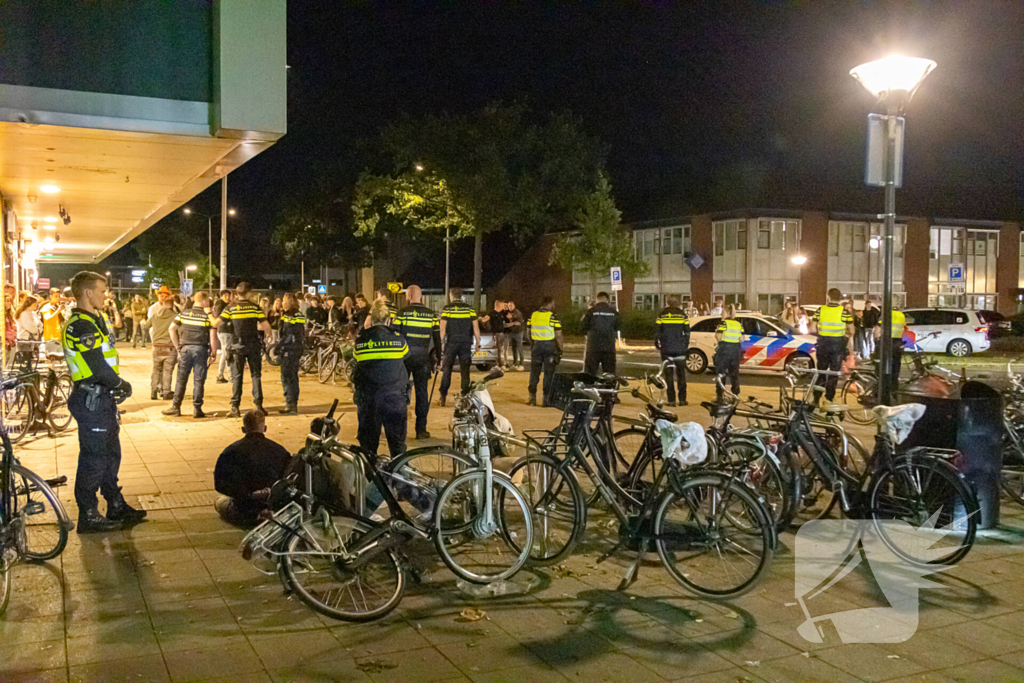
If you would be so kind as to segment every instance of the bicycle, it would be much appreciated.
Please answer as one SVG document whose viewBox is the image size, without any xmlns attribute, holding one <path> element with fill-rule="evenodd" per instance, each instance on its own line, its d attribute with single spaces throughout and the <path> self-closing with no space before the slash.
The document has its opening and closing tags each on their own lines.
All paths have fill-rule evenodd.
<svg viewBox="0 0 1024 683">
<path fill-rule="evenodd" d="M 378 466 L 378 459 L 356 447 L 337 442 L 338 426 L 333 417 L 337 399 L 326 417 L 318 420 L 299 455 L 305 470 L 305 492 L 299 492 L 294 476 L 275 485 L 274 497 L 284 504 L 272 517 L 249 533 L 243 541 L 242 551 L 245 558 L 273 557 L 284 584 L 314 610 L 337 619 L 364 622 L 387 614 L 398 604 L 404 591 L 408 567 L 397 551 L 410 539 L 432 540 L 442 560 L 457 576 L 473 583 L 489 583 L 509 578 L 525 564 L 528 553 L 517 549 L 511 558 L 499 548 L 496 554 L 483 547 L 492 540 L 495 546 L 513 547 L 513 539 L 532 544 L 532 522 L 526 502 L 505 475 L 493 471 L 485 459 L 481 467 L 470 466 L 438 489 L 412 465 L 416 456 L 399 458 L 387 468 Z M 314 471 L 326 471 L 332 455 L 352 464 L 356 486 L 350 503 L 313 490 Z M 374 492 L 386 506 L 388 517 L 378 522 L 362 512 L 366 499 L 376 502 Z M 504 502 L 507 494 L 519 511 L 494 510 L 495 502 Z M 419 514 L 408 514 L 398 500 L 401 492 Z M 361 488 L 364 477 L 374 487 L 367 497 Z M 494 495 L 495 486 L 505 495 Z"/>
<path fill-rule="evenodd" d="M 538 540 L 530 554 L 532 564 L 552 564 L 572 552 L 586 530 L 587 504 L 575 475 L 578 470 L 585 474 L 619 522 L 619 542 L 597 561 L 605 560 L 624 544 L 637 549 L 637 558 L 630 566 L 618 588 L 623 591 L 637 579 L 642 558 L 653 544 L 664 567 L 675 580 L 696 595 L 710 599 L 729 599 L 744 594 L 757 584 L 769 567 L 777 541 L 770 511 L 754 492 L 729 473 L 702 468 L 684 468 L 678 461 L 679 451 L 662 458 L 663 465 L 649 485 L 626 489 L 605 465 L 615 459 L 609 452 L 602 457 L 592 427 L 596 407 L 619 393 L 619 389 L 576 386 L 572 392 L 577 397 L 567 405 L 560 429 L 550 432 L 526 432 L 529 454 L 514 465 L 509 474 L 527 491 L 532 512 L 538 519 Z M 662 412 L 646 397 L 650 415 L 658 415 L 658 419 L 644 418 L 647 427 L 646 442 L 649 453 L 661 449 L 658 427 Z M 642 470 L 633 470 L 634 479 Z"/>
<path fill-rule="evenodd" d="M 915 564 L 954 564 L 966 556 L 973 544 L 977 528 L 978 503 L 966 480 L 952 463 L 960 455 L 955 451 L 921 447 L 899 452 L 891 423 L 899 407 L 878 406 L 874 409 L 878 424 L 874 450 L 862 473 L 850 471 L 814 430 L 811 414 L 822 390 L 815 382 L 820 375 L 842 373 L 831 371 L 793 368 L 793 372 L 811 376 L 803 399 L 794 401 L 786 433 L 786 447 L 796 449 L 808 459 L 803 469 L 805 492 L 815 492 L 814 479 L 818 479 L 830 494 L 821 507 L 805 493 L 805 512 L 816 518 L 825 518 L 838 501 L 844 516 L 871 521 L 885 544 L 902 559 Z M 932 526 L 945 530 L 946 554 L 939 557 L 918 557 L 894 541 L 886 532 L 884 521 L 901 519 L 916 528 Z"/>
<path fill-rule="evenodd" d="M 66 547 L 69 533 L 74 525 L 50 484 L 63 485 L 68 478 L 60 477 L 48 481 L 21 465 L 14 455 L 12 442 L 1 428 L 2 454 L 0 461 L 0 615 L 6 610 L 10 595 L 12 580 L 11 573 L 13 566 L 22 560 L 41 561 L 57 557 Z"/>
<path fill-rule="evenodd" d="M 66 403 L 74 386 L 69 372 L 58 373 L 51 367 L 46 370 L 45 379 L 39 371 L 32 369 L 0 382 L 2 420 L 13 443 L 20 442 L 28 432 L 41 425 L 46 425 L 49 437 L 69 428 L 72 418 Z"/>
</svg>

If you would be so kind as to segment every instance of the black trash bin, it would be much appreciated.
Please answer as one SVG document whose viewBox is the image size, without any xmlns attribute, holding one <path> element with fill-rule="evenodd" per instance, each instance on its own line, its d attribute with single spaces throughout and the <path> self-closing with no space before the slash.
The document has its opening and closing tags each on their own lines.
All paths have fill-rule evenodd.
<svg viewBox="0 0 1024 683">
<path fill-rule="evenodd" d="M 958 464 L 977 496 L 980 508 L 979 528 L 991 528 L 999 523 L 1000 483 L 1002 462 L 1003 402 L 1000 393 L 985 383 L 970 381 L 961 386 L 958 391 L 947 397 L 935 397 L 912 392 L 900 393 L 900 403 L 920 403 L 926 406 L 926 412 L 916 424 L 902 447 L 926 446 L 958 450 L 961 454 Z"/>
</svg>

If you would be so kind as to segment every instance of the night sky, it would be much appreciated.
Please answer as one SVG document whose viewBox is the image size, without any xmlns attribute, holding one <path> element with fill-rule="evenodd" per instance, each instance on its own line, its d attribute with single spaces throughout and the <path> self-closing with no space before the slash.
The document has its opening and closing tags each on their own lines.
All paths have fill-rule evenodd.
<svg viewBox="0 0 1024 683">
<path fill-rule="evenodd" d="M 1020 220 L 1024 182 L 1024 2 L 875 2 L 661 3 L 499 3 L 289 2 L 289 132 L 280 142 L 229 177 L 229 201 L 243 217 L 229 229 L 231 276 L 282 269 L 266 265 L 275 255 L 268 239 L 281 207 L 318 178 L 349 184 L 366 164 L 356 144 L 399 115 L 472 111 L 493 100 L 524 100 L 536 112 L 569 109 L 611 147 L 607 163 L 617 200 L 628 221 L 742 207 L 803 208 L 879 212 L 882 190 L 862 185 L 866 117 L 875 102 L 847 72 L 855 65 L 894 53 L 933 58 L 939 63 L 909 106 L 904 187 L 896 196 L 899 213 L 946 217 Z M 201 211 L 216 211 L 220 197 L 219 183 L 192 202 Z M 169 229 L 166 220 L 152 230 Z"/>
</svg>

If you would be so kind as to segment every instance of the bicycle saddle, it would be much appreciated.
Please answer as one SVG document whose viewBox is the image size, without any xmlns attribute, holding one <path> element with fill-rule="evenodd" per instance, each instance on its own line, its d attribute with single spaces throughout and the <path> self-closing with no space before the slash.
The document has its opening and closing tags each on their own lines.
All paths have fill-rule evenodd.
<svg viewBox="0 0 1024 683">
<path fill-rule="evenodd" d="M 668 422 L 675 423 L 678 419 L 676 414 L 666 411 L 658 407 L 648 404 L 647 405 L 647 410 L 653 420 L 662 419 Z"/>
<path fill-rule="evenodd" d="M 848 410 L 848 406 L 841 404 L 830 404 L 832 405 L 826 406 L 821 409 L 824 414 L 837 414 L 845 412 Z"/>
<path fill-rule="evenodd" d="M 729 415 L 733 412 L 733 406 L 728 404 L 721 404 L 705 401 L 700 404 L 709 412 L 710 417 L 723 417 Z"/>
</svg>

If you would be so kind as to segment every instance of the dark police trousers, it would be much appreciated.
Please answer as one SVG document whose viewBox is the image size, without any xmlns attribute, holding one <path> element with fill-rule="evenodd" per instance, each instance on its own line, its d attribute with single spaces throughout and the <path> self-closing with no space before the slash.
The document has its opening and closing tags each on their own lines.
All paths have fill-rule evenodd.
<svg viewBox="0 0 1024 683">
<path fill-rule="evenodd" d="M 262 350 L 259 344 L 233 349 L 233 356 L 231 360 L 232 383 L 233 387 L 231 405 L 236 407 L 240 406 L 242 391 L 243 373 L 247 361 L 251 376 L 253 401 L 257 405 L 262 405 L 263 399 L 261 382 Z"/>
<path fill-rule="evenodd" d="M 819 336 L 817 341 L 816 350 L 817 367 L 821 370 L 834 371 L 841 371 L 843 362 L 846 356 L 847 348 L 847 341 L 845 336 L 835 337 L 827 337 Z M 838 376 L 830 376 L 820 375 L 817 381 L 819 385 L 824 384 L 825 390 L 825 399 L 831 401 L 835 398 Z"/>
<path fill-rule="evenodd" d="M 531 396 L 535 395 L 542 370 L 544 374 L 543 383 L 543 396 L 545 404 L 549 402 L 552 380 L 555 370 L 555 361 L 557 353 L 557 348 L 554 341 L 534 341 L 531 350 L 531 365 L 528 391 Z"/>
<path fill-rule="evenodd" d="M 177 377 L 173 405 L 181 407 L 183 400 L 190 370 L 193 375 L 193 405 L 197 408 L 202 406 L 204 398 L 204 392 L 210 348 L 204 345 L 185 345 L 179 350 Z"/>
<path fill-rule="evenodd" d="M 80 450 L 74 491 L 75 499 L 80 511 L 97 508 L 98 501 L 96 493 L 97 488 L 109 503 L 120 499 L 118 476 L 121 459 L 121 448 L 119 438 L 120 423 L 116 404 L 109 390 L 103 390 L 96 410 L 91 411 L 86 408 L 86 392 L 76 386 L 69 396 L 68 409 L 77 422 Z"/>
<path fill-rule="evenodd" d="M 444 349 L 442 365 L 442 376 L 440 388 L 441 397 L 447 396 L 451 382 L 451 374 L 456 359 L 459 363 L 461 374 L 461 390 L 463 394 L 468 393 L 471 385 L 470 374 L 472 356 L 473 340 L 457 341 L 449 340 Z"/>
<path fill-rule="evenodd" d="M 739 378 L 739 371 L 742 355 L 742 349 L 740 343 L 728 343 L 720 342 L 717 347 L 715 355 L 714 364 L 717 375 L 722 377 L 722 383 L 729 386 L 731 381 L 730 391 L 738 396 L 740 391 Z M 716 385 L 716 396 L 718 401 L 723 400 L 722 391 Z"/>
<path fill-rule="evenodd" d="M 366 397 L 361 396 L 357 405 L 357 417 L 358 421 L 357 438 L 361 449 L 377 455 L 379 445 L 381 428 L 383 427 L 392 459 L 406 450 L 407 422 L 407 400 L 404 392 L 391 392 L 386 394 Z"/>
<path fill-rule="evenodd" d="M 417 433 L 426 431 L 429 408 L 429 381 L 431 376 L 430 361 L 429 355 L 422 353 L 411 353 L 405 359 L 405 365 L 412 378 L 415 396 L 415 411 L 416 421 L 415 428 Z"/>
<path fill-rule="evenodd" d="M 678 401 L 683 402 L 687 401 L 687 380 L 685 370 L 686 351 L 681 354 L 668 354 L 661 351 L 661 358 L 663 362 L 667 360 L 672 359 L 666 367 L 665 372 L 665 377 L 667 392 L 667 400 L 674 403 L 677 399 L 676 390 L 676 384 L 678 384 Z"/>
<path fill-rule="evenodd" d="M 902 338 L 898 339 L 892 339 L 891 346 L 892 351 L 890 367 L 891 377 L 889 385 L 891 394 L 894 398 L 899 384 L 899 380 L 902 364 L 903 343 Z M 881 340 L 879 340 L 879 348 L 881 344 Z"/>
<path fill-rule="evenodd" d="M 591 375 L 599 376 L 599 372 L 598 367 L 601 367 L 600 373 L 616 374 L 616 352 L 613 340 L 609 346 L 588 343 L 587 347 L 584 368 L 584 372 Z"/>
<path fill-rule="evenodd" d="M 299 380 L 298 375 L 302 351 L 298 349 L 292 350 L 282 350 L 280 357 L 280 369 L 282 388 L 286 406 L 289 407 L 293 406 L 297 407 L 299 392 Z"/>
</svg>

